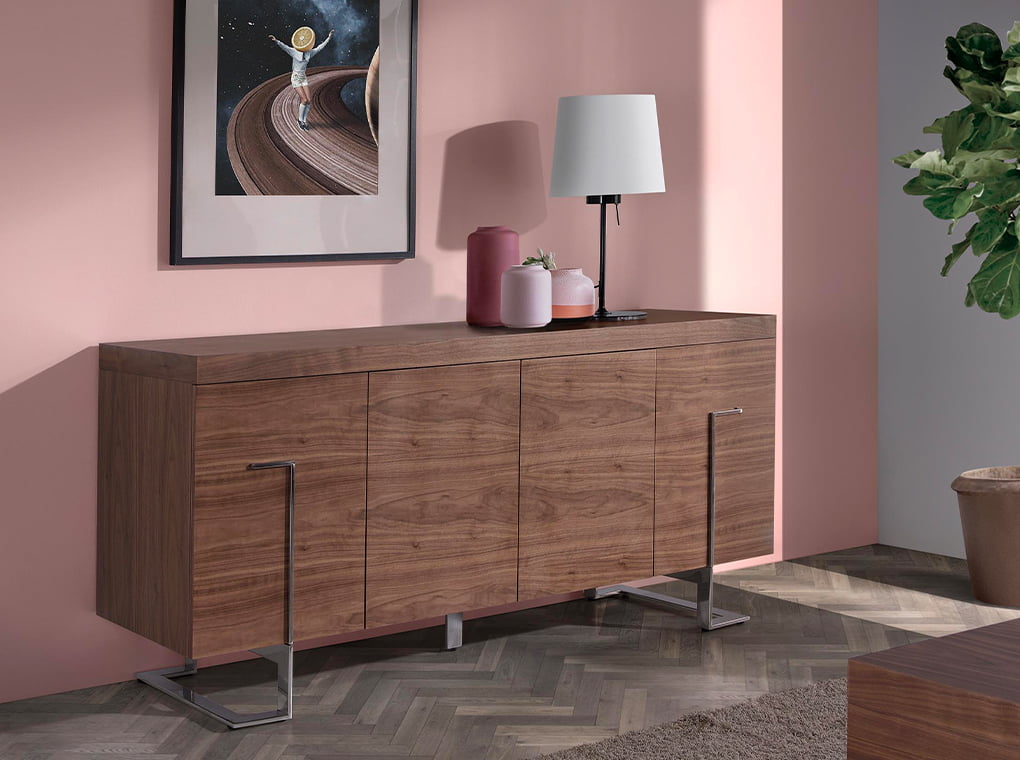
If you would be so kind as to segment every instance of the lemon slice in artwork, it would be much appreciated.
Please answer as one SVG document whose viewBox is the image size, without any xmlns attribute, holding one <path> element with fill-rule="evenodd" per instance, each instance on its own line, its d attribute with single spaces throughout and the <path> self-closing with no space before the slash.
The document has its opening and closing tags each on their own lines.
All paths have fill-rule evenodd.
<svg viewBox="0 0 1020 760">
<path fill-rule="evenodd" d="M 297 50 L 303 52 L 310 50 L 315 45 L 315 33 L 310 27 L 304 26 L 297 29 L 292 36 L 292 46 Z"/>
</svg>

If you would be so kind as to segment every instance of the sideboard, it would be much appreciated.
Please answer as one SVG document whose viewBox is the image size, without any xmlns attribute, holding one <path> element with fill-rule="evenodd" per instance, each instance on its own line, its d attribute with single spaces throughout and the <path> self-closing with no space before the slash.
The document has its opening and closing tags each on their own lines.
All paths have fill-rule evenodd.
<svg viewBox="0 0 1020 760">
<path fill-rule="evenodd" d="M 537 330 L 478 328 L 456 323 L 112 343 L 100 345 L 97 611 L 102 616 L 188 658 L 251 650 L 273 656 L 293 641 L 411 622 L 768 554 L 773 546 L 775 323 L 774 316 L 652 310 L 641 322 L 568 322 Z M 709 414 L 726 408 L 742 413 L 710 421 Z M 709 443 L 717 451 L 709 489 Z M 708 490 L 715 491 L 713 515 L 706 508 Z"/>
</svg>

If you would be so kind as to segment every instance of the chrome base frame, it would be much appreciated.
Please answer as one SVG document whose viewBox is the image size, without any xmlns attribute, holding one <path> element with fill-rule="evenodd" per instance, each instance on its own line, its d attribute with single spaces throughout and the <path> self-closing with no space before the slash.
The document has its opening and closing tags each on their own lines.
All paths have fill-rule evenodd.
<svg viewBox="0 0 1020 760">
<path fill-rule="evenodd" d="M 283 469 L 287 471 L 286 536 L 286 567 L 284 597 L 284 616 L 281 632 L 283 643 L 249 651 L 277 664 L 278 709 L 248 714 L 241 714 L 172 680 L 181 677 L 195 675 L 198 669 L 196 660 L 187 658 L 183 666 L 136 673 L 136 678 L 163 693 L 193 707 L 233 729 L 242 728 L 292 719 L 293 691 L 294 598 L 295 516 L 296 462 L 289 460 L 248 464 L 247 470 L 252 471 Z"/>
<path fill-rule="evenodd" d="M 647 589 L 620 584 L 584 590 L 585 596 L 592 601 L 613 596 L 649 600 L 680 611 L 694 613 L 702 629 L 708 631 L 746 622 L 751 618 L 747 615 L 713 607 L 713 575 L 711 566 L 696 571 L 699 575 L 697 582 L 697 600 L 693 601 L 671 596 Z M 690 574 L 678 573 L 669 575 L 678 579 Z"/>
<path fill-rule="evenodd" d="M 279 705 L 278 709 L 254 713 L 239 713 L 171 679 L 194 675 L 198 671 L 196 660 L 187 659 L 183 666 L 140 672 L 136 674 L 137 679 L 165 694 L 198 710 L 206 715 L 223 723 L 232 729 L 236 729 L 289 720 L 293 714 L 293 645 L 283 644 L 249 651 L 277 664 L 277 681 Z"/>
<path fill-rule="evenodd" d="M 694 612 L 702 629 L 706 631 L 714 630 L 748 621 L 750 616 L 715 608 L 713 604 L 714 591 L 713 572 L 715 557 L 716 491 L 716 421 L 718 417 L 743 414 L 743 408 L 733 408 L 708 412 L 708 432 L 709 454 L 708 458 L 707 529 L 707 566 L 694 571 L 697 575 L 697 601 L 690 601 L 627 585 L 615 585 L 584 590 L 588 599 L 599 599 L 614 595 L 651 600 L 687 612 Z M 669 574 L 672 578 L 685 579 L 693 572 Z"/>
</svg>

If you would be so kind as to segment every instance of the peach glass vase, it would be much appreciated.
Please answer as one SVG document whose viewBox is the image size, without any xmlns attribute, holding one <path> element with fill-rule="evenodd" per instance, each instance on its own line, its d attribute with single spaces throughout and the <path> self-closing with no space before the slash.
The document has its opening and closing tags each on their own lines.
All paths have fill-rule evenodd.
<svg viewBox="0 0 1020 760">
<path fill-rule="evenodd" d="M 591 317 L 595 310 L 595 294 L 593 281 L 583 273 L 582 269 L 578 268 L 551 269 L 552 297 L 552 319 L 577 319 Z"/>
</svg>

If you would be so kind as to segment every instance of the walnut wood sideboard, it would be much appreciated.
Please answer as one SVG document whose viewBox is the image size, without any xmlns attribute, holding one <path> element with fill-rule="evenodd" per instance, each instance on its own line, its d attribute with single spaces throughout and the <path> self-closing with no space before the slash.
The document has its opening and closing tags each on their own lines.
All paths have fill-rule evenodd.
<svg viewBox="0 0 1020 760">
<path fill-rule="evenodd" d="M 167 691 L 168 679 L 192 671 L 198 657 L 251 650 L 277 661 L 288 684 L 292 641 L 309 639 L 477 610 L 569 591 L 597 591 L 623 581 L 706 568 L 709 613 L 712 564 L 768 554 L 773 548 L 775 318 L 771 316 L 654 310 L 641 322 L 568 322 L 537 330 L 477 328 L 457 323 L 100 344 L 97 613 L 186 657 L 186 669 L 158 671 L 148 682 Z M 196 705 L 234 726 L 287 718 L 291 712 L 288 692 L 285 708 L 270 714 L 226 717 L 208 704 Z"/>
</svg>

